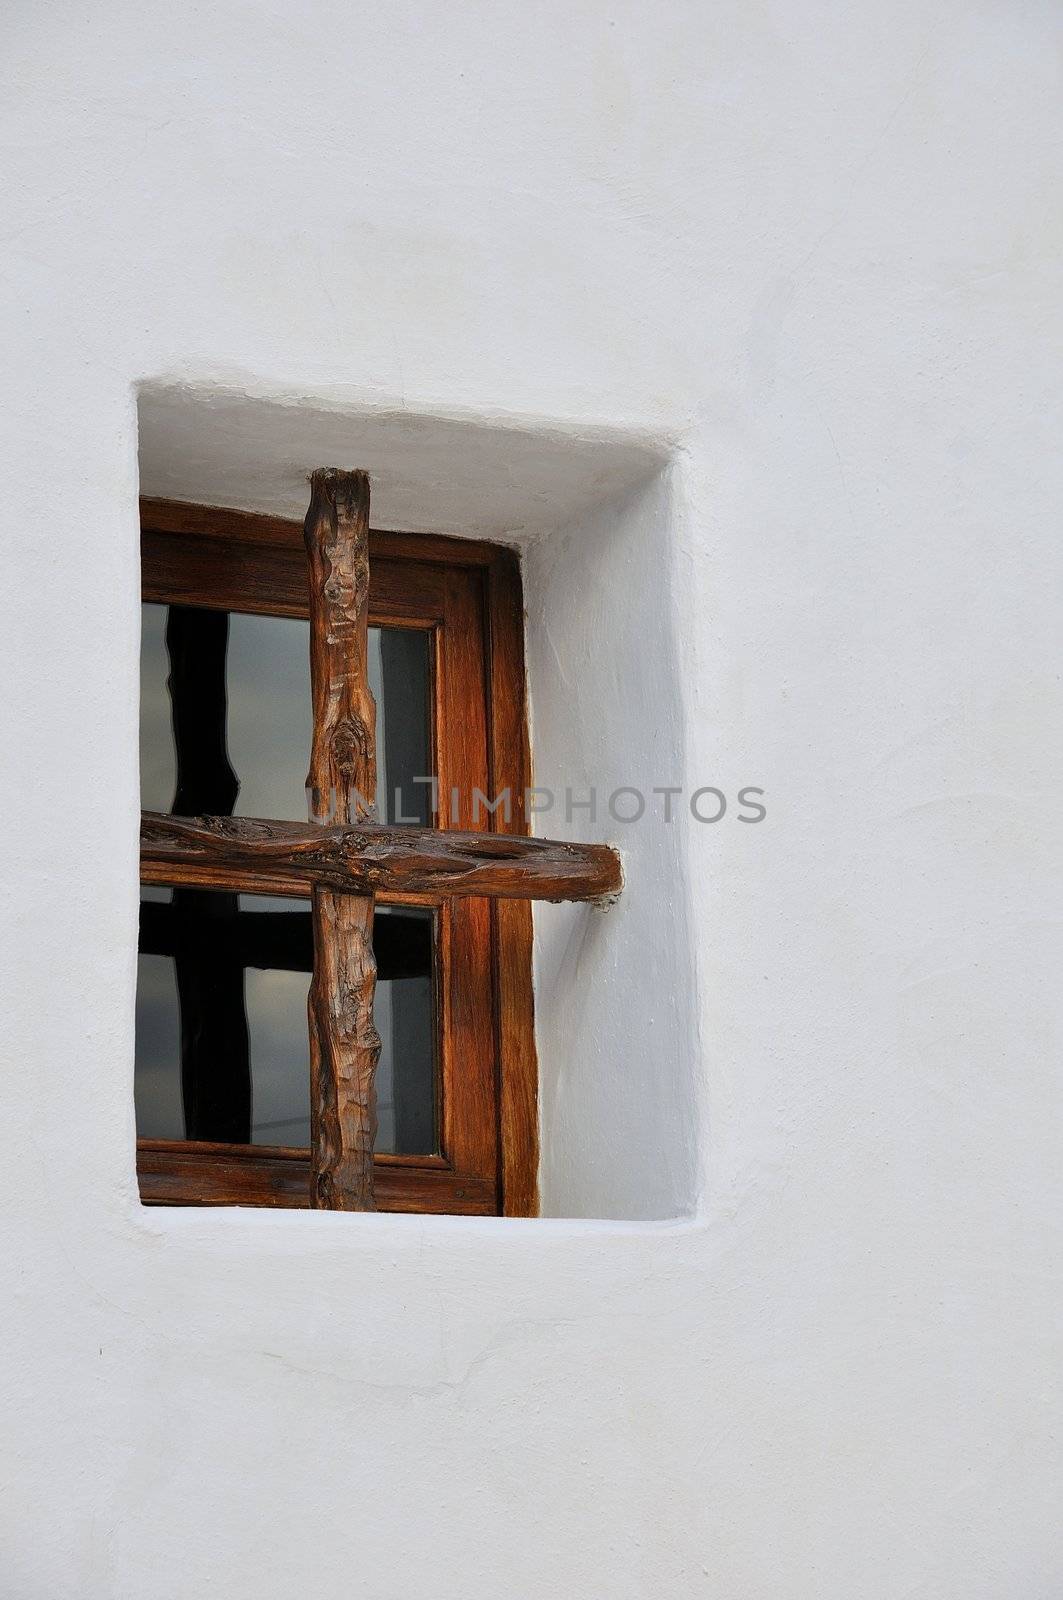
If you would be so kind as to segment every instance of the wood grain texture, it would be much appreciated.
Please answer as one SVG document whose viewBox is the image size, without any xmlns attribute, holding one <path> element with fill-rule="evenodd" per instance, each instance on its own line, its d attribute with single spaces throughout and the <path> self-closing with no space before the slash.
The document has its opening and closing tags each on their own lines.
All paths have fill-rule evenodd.
<svg viewBox="0 0 1063 1600">
<path fill-rule="evenodd" d="M 144 1204 L 225 1205 L 306 1208 L 310 1205 L 309 1179 L 310 1167 L 308 1150 L 140 1139 L 136 1153 L 141 1195 Z M 399 1212 L 490 1215 L 498 1211 L 494 1181 L 478 1175 L 451 1170 L 444 1161 L 377 1155 L 374 1164 L 374 1188 L 378 1209 Z"/>
<path fill-rule="evenodd" d="M 366 1211 L 374 1210 L 373 1156 L 377 1127 L 375 1076 L 381 1044 L 373 1019 L 376 966 L 372 946 L 373 900 L 314 889 L 313 904 L 315 958 L 308 1002 L 310 1033 L 312 1129 L 311 1203 L 315 1208 Z"/>
<path fill-rule="evenodd" d="M 309 612 L 306 553 L 304 548 L 190 537 L 146 528 L 141 539 L 143 594 L 144 601 L 277 616 L 308 618 Z M 431 627 L 443 619 L 445 565 L 436 562 L 389 558 L 374 553 L 377 541 L 370 537 L 370 624 Z"/>
<path fill-rule="evenodd" d="M 355 822 L 371 816 L 376 792 L 375 705 L 368 678 L 369 526 L 370 486 L 366 472 L 318 469 L 311 476 L 311 497 L 303 530 L 309 565 L 310 656 L 313 732 L 307 791 L 310 819 L 321 827 Z M 313 889 L 314 969 L 308 1000 L 311 1073 L 311 1148 L 310 1203 L 315 1209 L 374 1210 L 373 1153 L 376 1131 L 375 1075 L 381 1044 L 372 1018 L 376 973 L 372 942 L 373 898 L 355 897 L 323 886 L 318 878 Z"/>
<path fill-rule="evenodd" d="M 229 817 L 178 817 L 145 811 L 141 825 L 141 867 L 163 870 L 181 868 L 182 881 L 192 881 L 188 869 L 197 868 L 196 883 L 227 885 L 235 875 L 254 873 L 263 885 L 271 874 L 288 885 L 294 881 L 359 895 L 405 893 L 514 900 L 599 901 L 616 896 L 622 884 L 619 854 L 611 847 L 520 836 L 366 824 L 330 827 Z"/>
<path fill-rule="evenodd" d="M 532 959 L 533 928 L 530 896 L 492 904 L 493 959 L 499 1063 L 500 1178 L 504 1213 L 513 1216 L 538 1215 L 539 1129 L 538 1074 L 535 1040 Z M 504 841 L 511 846 L 541 844 L 526 837 L 530 831 L 524 799 L 533 782 L 526 702 L 523 593 L 518 559 L 514 553 L 500 550 L 486 573 L 486 597 L 490 670 L 488 699 L 491 778 L 496 787 L 508 785 L 521 797 L 521 806 L 494 815 L 492 824 L 504 834 L 519 836 Z M 607 886 L 599 898 L 615 896 L 621 885 L 621 866 L 616 852 L 604 846 L 577 847 L 608 870 Z"/>
<path fill-rule="evenodd" d="M 440 995 L 448 1026 L 442 1078 L 442 1147 L 457 1170 L 479 1172 L 498 1182 L 497 1093 L 498 1074 L 490 952 L 490 903 L 483 895 L 444 898 Z M 476 787 L 486 793 L 490 786 L 486 725 L 486 641 L 484 629 L 482 573 L 470 568 L 443 568 L 444 622 L 437 635 L 434 718 L 438 734 L 439 826 L 459 830 L 474 830 L 472 795 Z"/>
<path fill-rule="evenodd" d="M 375 703 L 368 681 L 368 628 L 369 566 L 368 551 L 369 481 L 367 473 L 320 469 L 311 476 L 311 496 L 304 531 L 309 566 L 311 691 L 314 729 L 306 792 L 311 820 L 321 825 L 371 819 L 376 792 Z"/>
<path fill-rule="evenodd" d="M 140 500 L 141 528 L 146 533 L 181 535 L 186 548 L 190 541 L 203 539 L 216 545 L 266 547 L 297 552 L 301 563 L 304 545 L 304 523 L 265 514 L 144 496 Z M 482 567 L 491 566 L 501 547 L 494 542 L 430 533 L 407 533 L 371 528 L 369 535 L 369 555 L 372 566 L 380 560 Z"/>
</svg>

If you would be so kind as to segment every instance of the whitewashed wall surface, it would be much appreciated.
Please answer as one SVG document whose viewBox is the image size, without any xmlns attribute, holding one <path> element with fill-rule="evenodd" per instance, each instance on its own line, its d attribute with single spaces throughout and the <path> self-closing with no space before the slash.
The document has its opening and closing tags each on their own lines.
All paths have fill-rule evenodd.
<svg viewBox="0 0 1063 1600">
<path fill-rule="evenodd" d="M 1055 1600 L 1063 1591 L 1059 793 L 1063 206 L 1063 11 L 1043 0 L 718 0 L 475 0 L 11 3 L 0 20 L 0 422 L 3 999 L 0 1062 L 0 1597 L 4 1600 L 400 1600 L 419 1595 L 556 1600 Z M 628 887 L 614 911 L 555 908 L 536 917 L 544 1217 L 534 1221 L 141 1209 L 134 1180 L 132 1067 L 137 888 L 138 490 L 300 514 L 307 469 L 325 460 L 370 468 L 380 523 L 507 539 L 524 548 L 532 731 L 543 782 L 764 788 L 766 820 L 570 824 L 624 848 Z"/>
</svg>

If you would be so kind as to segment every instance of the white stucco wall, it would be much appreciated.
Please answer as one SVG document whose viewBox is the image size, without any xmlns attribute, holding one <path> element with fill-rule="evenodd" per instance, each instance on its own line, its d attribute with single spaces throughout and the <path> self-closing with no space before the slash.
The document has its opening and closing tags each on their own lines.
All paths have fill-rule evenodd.
<svg viewBox="0 0 1063 1600">
<path fill-rule="evenodd" d="M 1059 320 L 1062 17 L 1045 4 L 673 5 L 157 5 L 11 6 L 3 30 L 0 382 L 4 953 L 0 1351 L 0 1593 L 7 1599 L 457 1595 L 710 1596 L 717 1600 L 1046 1600 L 1060 1591 L 1060 1291 L 1058 838 Z M 629 608 L 607 575 L 600 658 L 569 684 L 586 733 L 648 595 L 686 660 L 682 704 L 661 704 L 663 740 L 691 782 L 767 789 L 764 825 L 700 827 L 637 848 L 688 896 L 671 926 L 693 942 L 675 986 L 690 1019 L 625 1017 L 621 985 L 601 1070 L 646 1085 L 646 1040 L 664 1040 L 670 1100 L 690 1121 L 670 1195 L 698 1197 L 688 1222 L 500 1221 L 141 1211 L 135 1197 L 131 1084 L 137 797 L 137 384 L 251 395 L 347 416 L 427 417 L 433 451 L 454 421 L 459 479 L 500 481 L 491 428 L 511 427 L 528 558 L 534 715 L 563 759 L 549 627 L 563 652 L 584 636 L 557 561 L 593 588 L 589 538 L 632 562 Z M 656 490 L 605 470 L 605 508 L 565 475 L 570 441 L 672 459 Z M 562 1117 L 544 1173 L 561 1207 L 591 1146 Z M 565 506 L 558 530 L 526 464 L 556 449 Z M 398 502 L 449 478 L 432 453 L 395 468 Z M 655 492 L 672 499 L 645 516 L 647 579 L 638 574 L 632 507 Z M 576 1070 L 570 1105 L 593 1105 L 593 1085 Z M 540 942 L 540 989 L 559 974 Z"/>
</svg>

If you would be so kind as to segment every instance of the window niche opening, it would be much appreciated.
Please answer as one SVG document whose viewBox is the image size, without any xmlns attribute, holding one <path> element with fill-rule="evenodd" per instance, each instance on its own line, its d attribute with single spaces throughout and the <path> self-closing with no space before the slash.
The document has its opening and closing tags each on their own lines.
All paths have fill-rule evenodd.
<svg viewBox="0 0 1063 1600">
<path fill-rule="evenodd" d="M 661 752 L 659 706 L 678 701 L 681 677 L 672 629 L 671 554 L 677 510 L 666 450 L 638 435 L 488 425 L 433 416 L 365 414 L 223 393 L 146 386 L 139 399 L 141 487 L 150 514 L 145 573 L 154 561 L 164 581 L 145 597 L 149 607 L 195 604 L 171 562 L 174 533 L 210 539 L 197 507 L 265 519 L 236 557 L 211 546 L 223 591 L 207 608 L 229 612 L 231 755 L 242 779 L 236 814 L 301 818 L 307 699 L 293 668 L 305 644 L 305 609 L 294 601 L 294 530 L 305 509 L 306 471 L 291 462 L 358 461 L 371 464 L 379 571 L 397 622 L 390 651 L 385 617 L 370 650 L 388 816 L 421 821 L 429 797 L 423 787 L 393 809 L 394 776 L 419 765 L 426 731 L 413 717 L 388 715 L 389 673 L 409 703 L 425 673 L 414 629 L 436 602 L 428 674 L 438 710 L 440 659 L 496 690 L 490 659 L 496 639 L 508 638 L 522 657 L 525 643 L 514 549 L 521 553 L 526 586 L 528 690 L 535 727 L 535 782 L 552 787 L 645 778 Z M 408 1133 L 383 1063 L 376 1167 L 382 1208 L 632 1218 L 683 1216 L 693 1208 L 696 1159 L 695 1033 L 686 888 L 675 843 L 646 833 L 625 833 L 624 901 L 607 915 L 587 906 L 535 906 L 535 1034 L 530 991 L 512 1012 L 506 940 L 531 948 L 528 903 L 483 903 L 480 933 L 464 932 L 451 904 L 380 908 L 377 930 L 415 910 L 428 915 L 431 968 L 380 983 L 376 1027 L 416 1035 L 422 1063 L 434 1033 L 436 1084 L 413 1095 L 416 1133 Z M 235 1181 L 218 1186 L 200 1170 L 195 1203 L 301 1204 L 301 1147 L 264 1144 L 271 1123 L 295 1136 L 303 1111 L 294 1089 L 299 1051 L 279 1025 L 265 1050 L 256 1049 L 270 985 L 304 985 L 308 972 L 276 965 L 276 951 L 265 966 L 243 966 L 251 1084 L 268 1079 L 271 1047 L 291 1065 L 290 1093 L 252 1092 L 251 1133 Z M 520 794 L 532 776 L 526 757 L 514 760 L 515 728 L 489 696 L 480 717 L 484 793 L 499 793 L 508 774 Z M 255 882 L 225 887 L 230 919 L 257 937 L 252 917 L 297 919 L 295 888 Z M 140 1159 L 141 1192 L 148 1201 L 179 1202 L 191 1168 L 174 1141 L 160 1137 Z M 173 977 L 154 980 L 171 1041 L 168 1087 L 158 1093 L 155 1128 L 175 1129 Z M 534 831 L 594 844 L 617 833 L 608 819 L 569 825 L 557 810 Z M 494 1018 L 460 1034 L 469 996 L 495 984 Z M 145 754 L 144 779 L 165 791 L 171 776 L 164 745 Z M 284 625 L 267 665 L 255 665 L 254 633 L 275 621 Z M 632 625 L 631 570 L 655 620 L 644 636 Z M 427 734 L 468 725 L 467 692 Z M 476 1134 L 462 1116 L 477 1101 L 491 1105 L 492 1129 Z M 161 946 L 159 882 L 149 882 L 145 913 Z M 413 981 L 426 989 L 416 1008 L 387 1002 Z M 145 648 L 157 650 L 166 623 L 153 618 L 145 625 Z M 242 583 L 267 598 L 263 606 L 230 602 Z M 450 644 L 440 653 L 440 618 L 451 607 Z M 144 959 L 175 967 L 170 951 L 151 948 Z M 156 664 L 145 704 L 166 689 Z M 623 708 L 616 693 L 633 673 L 639 678 Z M 450 827 L 475 825 L 467 814 L 438 818 Z M 524 687 L 500 695 L 524 709 Z M 149 1126 L 146 1078 L 136 1088 Z M 427 1172 L 438 1184 L 430 1193 L 417 1185 Z M 270 755 L 254 748 L 264 727 Z"/>
</svg>

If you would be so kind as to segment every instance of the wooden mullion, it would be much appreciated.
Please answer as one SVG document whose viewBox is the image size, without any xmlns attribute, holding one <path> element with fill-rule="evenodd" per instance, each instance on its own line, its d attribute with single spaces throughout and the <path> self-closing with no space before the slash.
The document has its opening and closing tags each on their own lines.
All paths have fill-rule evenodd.
<svg viewBox="0 0 1063 1600">
<path fill-rule="evenodd" d="M 446 952 L 442 984 L 453 1046 L 443 1074 L 442 1148 L 459 1170 L 480 1172 L 497 1185 L 497 1126 L 495 1110 L 498 1065 L 493 1026 L 493 1006 L 481 1004 L 481 997 L 491 997 L 490 908 L 484 881 L 478 891 L 451 900 L 446 922 Z M 445 574 L 445 618 L 442 630 L 439 704 L 446 751 L 438 772 L 440 822 L 448 829 L 471 830 L 484 820 L 474 809 L 474 791 L 489 793 L 485 695 L 486 675 L 482 572 L 452 567 Z M 486 834 L 472 835 L 477 845 L 486 842 Z"/>
<path fill-rule="evenodd" d="M 533 934 L 531 897 L 492 902 L 493 961 L 498 1055 L 501 1066 L 498 1101 L 501 1192 L 504 1214 L 514 1216 L 538 1215 L 539 1126 L 538 1067 L 535 1040 L 532 959 Z M 488 712 L 491 778 L 496 794 L 509 785 L 514 796 L 511 809 L 494 813 L 491 824 L 513 845 L 546 843 L 532 840 L 525 798 L 533 782 L 525 688 L 523 595 L 517 554 L 499 551 L 488 570 L 486 599 L 489 655 Z M 582 846 L 580 850 L 609 868 L 607 896 L 616 895 L 622 882 L 618 853 L 604 846 Z"/>
<path fill-rule="evenodd" d="M 371 815 L 376 789 L 375 706 L 368 680 L 368 555 L 369 481 L 367 473 L 320 469 L 311 476 L 311 499 L 303 529 L 310 568 L 310 663 L 314 728 L 306 791 L 311 821 L 322 826 L 353 824 Z M 308 1001 L 311 1071 L 311 1144 L 310 1205 L 316 1208 L 366 1211 L 374 1209 L 373 1156 L 376 1128 L 375 1074 L 381 1046 L 372 1018 L 376 970 L 372 945 L 373 897 L 355 897 L 315 883 L 313 891 L 314 971 Z"/>
</svg>

